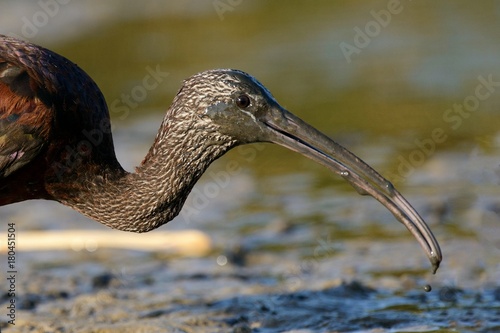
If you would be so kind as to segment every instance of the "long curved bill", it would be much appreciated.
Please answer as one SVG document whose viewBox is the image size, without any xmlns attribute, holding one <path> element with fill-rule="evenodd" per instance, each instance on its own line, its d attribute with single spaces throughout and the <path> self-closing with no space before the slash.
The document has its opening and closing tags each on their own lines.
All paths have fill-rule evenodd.
<svg viewBox="0 0 500 333">
<path fill-rule="evenodd" d="M 421 217 L 402 195 L 397 191 L 391 183 L 363 161 L 348 150 L 286 110 L 278 107 L 271 112 L 265 115 L 260 119 L 269 130 L 269 141 L 283 146 L 299 153 L 325 166 L 345 179 L 362 195 L 370 195 L 382 204 L 402 223 L 407 227 L 423 248 L 433 267 L 433 273 L 436 272 L 442 259 L 441 251 L 438 243 L 430 229 Z"/>
</svg>

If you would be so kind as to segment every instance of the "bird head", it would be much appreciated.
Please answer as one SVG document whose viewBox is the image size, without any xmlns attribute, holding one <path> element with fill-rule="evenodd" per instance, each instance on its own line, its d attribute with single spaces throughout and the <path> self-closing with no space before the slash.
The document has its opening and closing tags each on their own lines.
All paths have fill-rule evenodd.
<svg viewBox="0 0 500 333">
<path fill-rule="evenodd" d="M 201 129 L 213 142 L 214 132 L 218 138 L 233 142 L 229 148 L 238 145 L 259 142 L 271 142 L 297 152 L 323 165 L 347 181 L 362 195 L 370 195 L 384 205 L 414 236 L 423 248 L 436 271 L 442 258 L 439 245 L 425 222 L 408 202 L 394 187 L 389 181 L 351 152 L 279 105 L 268 89 L 250 75 L 239 70 L 219 69 L 199 73 L 187 79 L 176 97 L 174 104 L 182 105 L 193 113 L 190 118 L 203 125 Z"/>
</svg>

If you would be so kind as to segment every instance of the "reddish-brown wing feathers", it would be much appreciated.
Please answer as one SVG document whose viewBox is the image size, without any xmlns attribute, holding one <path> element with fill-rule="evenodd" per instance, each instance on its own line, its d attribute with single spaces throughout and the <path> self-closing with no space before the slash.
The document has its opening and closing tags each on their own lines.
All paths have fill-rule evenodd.
<svg viewBox="0 0 500 333">
<path fill-rule="evenodd" d="M 48 138 L 50 127 L 50 110 L 40 100 L 37 96 L 37 89 L 40 89 L 29 76 L 25 70 L 0 58 L 0 178 L 6 177 L 31 161 L 36 157 L 43 147 Z"/>
</svg>

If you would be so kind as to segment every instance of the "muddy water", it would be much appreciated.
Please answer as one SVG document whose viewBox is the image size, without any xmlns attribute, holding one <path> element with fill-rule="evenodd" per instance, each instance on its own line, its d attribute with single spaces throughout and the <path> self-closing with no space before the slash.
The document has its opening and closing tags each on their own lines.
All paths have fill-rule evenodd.
<svg viewBox="0 0 500 333">
<path fill-rule="evenodd" d="M 500 331 L 500 134 L 500 99 L 495 82 L 499 82 L 498 5 L 494 2 L 472 7 L 466 1 L 443 2 L 431 8 L 426 3 L 401 2 L 385 28 L 364 41 L 357 33 L 376 21 L 371 11 L 389 10 L 387 2 L 333 4 L 329 2 L 268 3 L 261 1 L 234 3 L 223 14 L 210 2 L 203 6 L 186 0 L 163 5 L 158 2 L 91 2 L 62 4 L 53 16 L 36 3 L 8 2 L 0 4 L 2 14 L 1 33 L 28 34 L 26 22 L 39 23 L 31 39 L 67 55 L 90 73 L 102 88 L 111 107 L 118 157 L 129 171 L 141 161 L 154 137 L 163 112 L 184 77 L 200 70 L 217 67 L 237 67 L 252 73 L 265 83 L 283 105 L 349 148 L 392 180 L 422 214 L 442 244 L 444 262 L 436 275 L 431 275 L 429 263 L 406 229 L 373 199 L 361 197 L 340 179 L 306 159 L 271 145 L 253 145 L 234 151 L 212 165 L 193 192 L 180 216 L 162 228 L 168 230 L 198 228 L 213 239 L 214 251 L 202 258 L 182 258 L 159 252 L 94 249 L 75 251 L 45 251 L 17 253 L 16 326 L 7 323 L 8 284 L 0 284 L 0 320 L 4 332 L 495 332 Z M 15 223 L 18 241 L 26 230 L 85 229 L 106 229 L 55 202 L 28 202 L 0 208 L 1 232 L 6 231 L 8 223 Z M 167 72 L 156 88 L 126 104 L 122 95 L 131 95 L 151 68 Z M 1 280 L 7 280 L 7 256 L 1 255 Z M 347 56 L 339 44 L 355 46 L 360 50 Z M 423 291 L 430 283 L 432 292 Z"/>
</svg>

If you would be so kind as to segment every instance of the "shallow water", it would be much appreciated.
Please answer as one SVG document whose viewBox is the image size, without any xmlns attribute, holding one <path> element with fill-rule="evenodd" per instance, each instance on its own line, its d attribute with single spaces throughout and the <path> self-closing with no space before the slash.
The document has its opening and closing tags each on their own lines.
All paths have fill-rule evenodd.
<svg viewBox="0 0 500 333">
<path fill-rule="evenodd" d="M 26 34 L 26 19 L 50 17 L 30 39 L 63 54 L 79 64 L 99 83 L 110 105 L 118 157 L 129 171 L 141 161 L 153 139 L 165 109 L 177 90 L 182 79 L 200 70 L 217 67 L 236 67 L 252 73 L 264 83 L 284 106 L 337 140 L 391 179 L 428 222 L 443 247 L 444 262 L 434 277 L 425 256 L 408 232 L 376 200 L 358 196 L 350 186 L 317 164 L 284 149 L 264 144 L 241 147 L 215 162 L 192 193 L 181 215 L 161 229 L 198 228 L 213 237 L 214 251 L 202 258 L 180 258 L 165 253 L 100 249 L 89 251 L 47 251 L 19 253 L 17 325 L 2 324 L 2 331 L 41 332 L 500 332 L 500 135 L 498 131 L 500 99 L 497 85 L 479 89 L 485 80 L 500 81 L 498 3 L 485 1 L 480 7 L 465 1 L 445 1 L 431 7 L 425 2 L 401 2 L 402 10 L 348 61 L 339 46 L 342 42 L 354 45 L 355 29 L 375 20 L 371 11 L 387 10 L 388 2 L 295 2 L 233 1 L 231 9 L 219 16 L 212 1 L 203 5 L 190 1 L 155 2 L 111 1 L 68 2 L 52 16 L 37 2 L 0 2 L 0 33 Z M 57 203 L 37 201 L 1 207 L 0 216 L 4 224 L 14 222 L 20 243 L 25 229 L 106 229 Z M 169 74 L 150 92 L 131 106 L 123 103 L 122 94 L 131 94 L 149 71 L 158 67 Z M 481 100 L 474 111 L 464 109 L 478 90 L 492 94 Z M 0 309 L 5 309 L 9 297 L 0 297 Z M 428 283 L 434 288 L 429 294 L 422 289 Z M 8 318 L 0 311 L 0 321 L 5 322 Z M 2 295 L 7 287 L 0 283 Z"/>
</svg>

